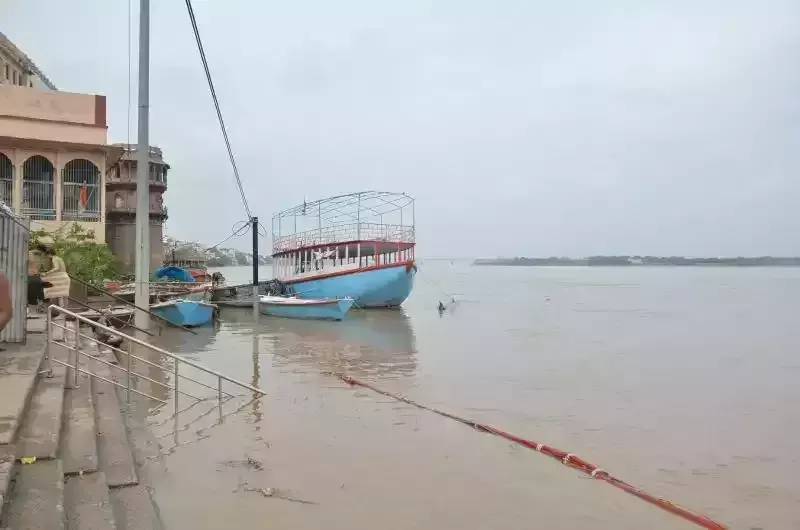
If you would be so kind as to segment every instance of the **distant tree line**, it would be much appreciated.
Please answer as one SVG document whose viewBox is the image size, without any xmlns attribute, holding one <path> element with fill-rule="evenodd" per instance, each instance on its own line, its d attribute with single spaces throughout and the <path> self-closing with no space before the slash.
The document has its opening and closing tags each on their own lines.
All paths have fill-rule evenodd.
<svg viewBox="0 0 800 530">
<path fill-rule="evenodd" d="M 209 249 L 210 255 L 207 257 L 206 266 L 211 267 L 243 266 L 252 264 L 252 254 L 235 250 L 221 249 Z M 266 265 L 272 262 L 271 258 L 259 254 L 259 265 Z"/>
<path fill-rule="evenodd" d="M 474 260 L 474 265 L 497 266 L 723 266 L 746 267 L 772 267 L 776 266 L 795 267 L 800 267 L 800 257 L 774 257 L 770 256 L 754 257 L 706 257 L 692 258 L 681 256 L 592 256 L 585 258 L 576 259 L 565 257 L 532 258 L 526 257 L 484 259 Z"/>
</svg>

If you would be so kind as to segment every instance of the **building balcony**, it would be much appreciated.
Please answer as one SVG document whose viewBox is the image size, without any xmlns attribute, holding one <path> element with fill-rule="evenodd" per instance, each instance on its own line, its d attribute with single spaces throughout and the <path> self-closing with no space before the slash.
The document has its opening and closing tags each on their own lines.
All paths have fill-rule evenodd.
<svg viewBox="0 0 800 530">
<path fill-rule="evenodd" d="M 106 187 L 108 190 L 121 189 L 136 189 L 137 185 L 136 181 L 131 179 L 114 178 L 109 175 L 106 179 Z M 167 182 L 163 180 L 151 180 L 149 182 L 149 188 L 157 190 L 167 190 Z"/>
<path fill-rule="evenodd" d="M 124 149 L 123 159 L 130 160 L 136 160 L 136 153 L 138 146 L 137 144 L 115 143 L 114 145 Z M 162 162 L 163 158 L 163 153 L 160 147 L 153 146 L 149 146 L 149 155 L 152 161 Z"/>
<path fill-rule="evenodd" d="M 106 218 L 115 217 L 135 217 L 136 213 L 136 207 L 128 206 L 118 206 L 111 204 L 109 204 L 106 210 Z M 164 220 L 168 218 L 168 211 L 167 207 L 163 206 L 161 207 L 151 207 L 149 214 L 151 218 L 159 218 Z"/>
</svg>

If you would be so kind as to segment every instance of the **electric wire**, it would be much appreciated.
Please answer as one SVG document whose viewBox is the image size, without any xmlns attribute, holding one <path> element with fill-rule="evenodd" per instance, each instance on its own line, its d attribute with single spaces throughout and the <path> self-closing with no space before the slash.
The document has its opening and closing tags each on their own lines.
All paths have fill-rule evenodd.
<svg viewBox="0 0 800 530">
<path fill-rule="evenodd" d="M 201 58 L 211 96 L 213 100 L 218 119 L 238 188 L 240 192 L 243 205 L 249 219 L 253 218 L 244 190 L 227 131 L 221 110 L 218 97 L 215 90 L 208 63 L 197 24 L 191 0 L 185 0 L 186 5 L 196 42 Z"/>
<path fill-rule="evenodd" d="M 214 245 L 207 248 L 213 249 L 218 247 L 234 237 L 238 237 L 247 233 L 251 227 L 251 223 L 248 221 L 239 221 L 232 226 L 231 233 L 222 240 Z M 235 227 L 241 223 L 243 225 L 238 228 Z"/>
</svg>

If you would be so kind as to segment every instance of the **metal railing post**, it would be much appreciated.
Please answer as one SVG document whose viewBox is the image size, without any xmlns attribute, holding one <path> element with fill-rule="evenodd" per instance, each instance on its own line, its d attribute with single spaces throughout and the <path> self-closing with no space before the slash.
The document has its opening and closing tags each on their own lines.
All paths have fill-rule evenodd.
<svg viewBox="0 0 800 530">
<path fill-rule="evenodd" d="M 128 342 L 127 361 L 127 378 L 126 389 L 127 395 L 126 397 L 127 401 L 128 406 L 131 400 L 131 351 L 133 347 L 132 343 Z"/>
<path fill-rule="evenodd" d="M 80 336 L 79 329 L 80 323 L 76 318 L 74 328 L 75 338 L 74 342 L 75 348 L 75 364 L 73 376 L 74 380 L 73 384 L 73 388 L 79 388 L 79 369 L 80 347 Z M 66 324 L 66 318 L 65 321 Z"/>
<path fill-rule="evenodd" d="M 179 411 L 179 389 L 178 391 L 179 385 L 179 362 L 177 358 L 174 361 L 174 414 L 177 415 Z"/>
<path fill-rule="evenodd" d="M 221 406 L 223 392 L 222 389 L 222 378 L 218 377 L 218 390 L 217 394 L 218 400 L 218 406 Z"/>
<path fill-rule="evenodd" d="M 67 351 L 66 377 L 65 386 L 67 388 L 75 388 L 75 369 L 77 362 L 77 358 L 78 354 L 77 349 L 73 350 L 72 348 L 73 344 L 67 327 L 68 323 L 65 318 L 64 323 L 64 329 L 62 329 L 63 345 Z"/>
<path fill-rule="evenodd" d="M 46 345 L 45 349 L 46 365 L 46 370 L 48 374 L 52 374 L 52 359 L 51 361 L 52 349 L 51 345 L 52 339 L 52 311 L 48 306 L 47 310 L 46 321 Z"/>
</svg>

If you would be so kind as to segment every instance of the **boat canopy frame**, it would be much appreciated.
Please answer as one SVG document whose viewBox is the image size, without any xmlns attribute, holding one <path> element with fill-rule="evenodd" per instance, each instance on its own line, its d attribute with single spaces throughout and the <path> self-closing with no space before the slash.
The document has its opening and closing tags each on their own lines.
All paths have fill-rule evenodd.
<svg viewBox="0 0 800 530">
<path fill-rule="evenodd" d="M 415 227 L 414 198 L 405 193 L 378 191 L 362 191 L 303 203 L 275 214 L 272 219 L 273 257 L 300 249 L 317 248 L 344 243 L 366 241 L 404 244 L 413 246 L 415 242 Z"/>
</svg>

